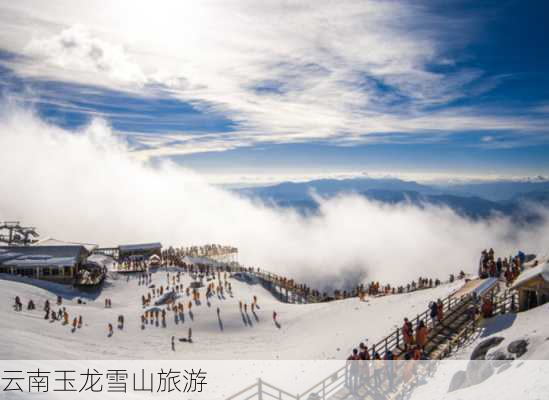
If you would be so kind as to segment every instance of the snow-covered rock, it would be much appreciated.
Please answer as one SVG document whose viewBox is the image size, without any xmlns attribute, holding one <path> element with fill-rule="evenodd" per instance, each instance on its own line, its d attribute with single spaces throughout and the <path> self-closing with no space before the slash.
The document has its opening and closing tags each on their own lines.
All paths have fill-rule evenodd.
<svg viewBox="0 0 549 400">
<path fill-rule="evenodd" d="M 498 345 L 506 339 L 502 337 L 495 336 L 484 340 L 477 344 L 473 351 L 471 355 L 471 360 L 484 360 L 488 351 L 493 347 Z"/>
<path fill-rule="evenodd" d="M 528 341 L 524 339 L 513 340 L 507 347 L 508 352 L 516 355 L 516 357 L 520 357 L 526 353 L 527 351 L 528 345 Z"/>
</svg>

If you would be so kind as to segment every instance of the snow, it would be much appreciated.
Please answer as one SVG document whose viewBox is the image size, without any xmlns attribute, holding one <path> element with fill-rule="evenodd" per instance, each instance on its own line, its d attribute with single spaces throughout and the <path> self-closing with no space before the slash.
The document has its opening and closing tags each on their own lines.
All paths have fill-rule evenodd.
<svg viewBox="0 0 549 400">
<path fill-rule="evenodd" d="M 102 291 L 88 293 L 63 285 L 4 275 L 0 281 L 0 336 L 3 340 L 0 358 L 13 360 L 66 359 L 77 370 L 93 365 L 84 360 L 158 360 L 165 359 L 169 362 L 147 361 L 147 366 L 158 370 L 172 365 L 181 369 L 182 364 L 170 364 L 181 360 L 196 360 L 187 365 L 204 367 L 211 375 L 210 385 L 204 395 L 193 398 L 224 398 L 253 383 L 259 377 L 291 393 L 297 394 L 339 368 L 343 360 L 361 340 L 373 344 L 398 327 L 405 316 L 412 317 L 424 311 L 431 300 L 443 297 L 461 288 L 462 281 L 408 294 L 369 298 L 363 302 L 356 298 L 317 304 L 283 304 L 257 283 L 231 279 L 234 296 L 223 299 L 214 296 L 209 307 L 205 299 L 205 288 L 200 289 L 202 305 L 192 305 L 193 320 L 185 306 L 185 322 L 175 324 L 172 314 L 168 313 L 167 328 L 146 326 L 145 330 L 140 329 L 141 296 L 149 291 L 146 285 L 139 285 L 136 276 L 111 273 Z M 433 377 L 427 377 L 424 385 L 416 388 L 411 400 L 445 399 L 452 400 L 485 397 L 498 393 L 498 399 L 543 398 L 549 387 L 546 377 L 549 370 L 549 363 L 537 361 L 549 359 L 549 304 L 522 313 L 502 315 L 484 321 L 478 338 L 451 360 L 439 363 Z M 508 368 L 495 374 L 483 383 L 451 393 L 447 393 L 450 380 L 456 371 L 465 369 L 472 351 L 478 342 L 494 335 L 506 337 L 498 348 L 505 349 L 511 341 L 526 338 L 529 342 L 529 351 Z M 51 323 L 43 319 L 42 305 L 47 298 L 54 306 L 57 294 L 62 295 L 71 319 L 77 315 L 83 315 L 84 327 L 71 334 L 70 328 L 57 322 Z M 254 295 L 258 297 L 257 319 L 251 312 L 243 319 L 238 306 L 239 299 L 249 303 Z M 32 298 L 39 310 L 16 312 L 11 308 L 15 295 L 21 296 L 24 306 Z M 119 314 L 125 315 L 124 331 L 116 329 L 112 337 L 108 339 L 106 325 L 110 322 L 115 326 Z M 189 326 L 193 331 L 193 343 L 176 342 L 175 353 L 170 346 L 171 336 L 186 337 Z M 154 286 L 166 285 L 166 271 L 159 270 L 152 273 Z M 273 309 L 277 311 L 281 329 L 276 328 L 272 320 Z M 114 362 L 93 361 L 104 370 Z M 104 309 L 105 297 L 112 298 L 112 309 Z M 187 287 L 193 279 L 184 274 L 183 283 Z M 59 361 L 48 361 L 46 365 L 56 366 Z M 217 306 L 220 310 L 221 325 L 217 318 Z M 32 370 L 36 363 L 30 363 L 26 369 Z M 79 297 L 87 304 L 77 304 Z M 249 360 L 245 361 L 216 361 L 212 360 Z M 184 305 L 189 299 L 183 294 Z"/>
<path fill-rule="evenodd" d="M 549 363 L 545 361 L 512 361 L 502 368 L 496 369 L 493 374 L 485 380 L 477 384 L 448 393 L 450 381 L 456 372 L 466 370 L 468 361 L 450 361 L 441 361 L 437 366 L 434 377 L 427 378 L 421 386 L 415 388 L 409 400 L 465 400 L 488 399 L 506 400 L 529 399 L 536 400 L 546 399 L 549 391 L 549 382 L 547 378 L 549 371 Z M 489 363 L 489 361 L 472 361 L 481 369 L 483 363 Z"/>
<path fill-rule="evenodd" d="M 425 385 L 414 392 L 411 400 L 448 400 L 489 398 L 497 394 L 498 400 L 523 398 L 532 399 L 539 399 L 546 398 L 549 388 L 549 382 L 546 378 L 549 374 L 549 356 L 549 303 L 521 313 L 500 315 L 489 319 L 483 320 L 478 337 L 460 352 L 455 354 L 452 359 L 440 363 L 433 377 L 427 380 Z M 495 336 L 504 337 L 504 342 L 489 350 L 488 355 L 497 351 L 505 351 L 510 343 L 515 340 L 524 339 L 528 341 L 528 349 L 526 353 L 495 373 L 483 382 L 451 393 L 447 392 L 451 379 L 457 371 L 466 369 L 471 355 L 476 346 L 482 341 Z M 474 361 L 474 363 L 490 363 L 490 361 Z"/>
<path fill-rule="evenodd" d="M 114 270 L 116 265 L 117 265 L 116 261 L 110 256 L 99 254 L 92 254 L 86 259 L 90 262 L 98 264 L 104 267 L 107 267 L 108 270 Z"/>
<path fill-rule="evenodd" d="M 183 262 L 187 264 L 201 265 L 218 266 L 225 264 L 225 263 L 217 261 L 211 258 L 202 257 L 190 256 L 184 256 L 182 259 Z"/>
<path fill-rule="evenodd" d="M 521 273 L 514 283 L 512 287 L 513 289 L 519 287 L 525 282 L 535 277 L 540 276 L 547 282 L 549 282 L 549 261 L 546 261 Z"/>
<path fill-rule="evenodd" d="M 482 296 L 489 291 L 495 286 L 499 283 L 497 278 L 486 278 L 488 279 L 483 279 L 479 285 L 473 290 L 473 292 L 477 297 L 481 297 Z"/>
<path fill-rule="evenodd" d="M 529 341 L 528 352 L 520 359 L 535 360 L 549 360 L 549 303 L 543 305 L 524 312 L 499 315 L 489 319 L 483 320 L 482 323 L 479 337 L 463 352 L 456 355 L 457 358 L 469 358 L 476 344 L 483 340 L 493 336 L 500 336 L 506 339 L 498 346 L 490 351 L 494 351 L 499 349 L 504 350 L 510 342 L 519 339 L 525 339 Z"/>
<path fill-rule="evenodd" d="M 141 330 L 141 296 L 147 293 L 147 287 L 138 285 L 137 276 L 111 274 L 101 292 L 83 292 L 61 285 L 24 279 L 0 279 L 0 335 L 3 339 L 0 355 L 2 359 L 255 359 L 313 360 L 344 359 L 361 340 L 372 344 L 399 327 L 404 316 L 412 317 L 424 311 L 431 300 L 444 297 L 457 289 L 461 283 L 406 294 L 372 298 L 363 302 L 356 298 L 317 304 L 288 304 L 280 302 L 259 284 L 249 284 L 231 278 L 234 296 L 223 299 L 213 296 L 209 305 L 205 300 L 205 288 L 200 289 L 202 305 L 193 305 L 191 319 L 186 304 L 190 300 L 184 293 L 181 299 L 185 305 L 185 321 L 176 324 L 172 313 L 168 312 L 166 328 L 148 326 Z M 58 294 L 62 295 L 71 321 L 75 316 L 83 315 L 84 327 L 71 334 L 71 328 L 43 320 L 43 304 L 47 298 L 56 310 L 55 301 Z M 38 310 L 17 312 L 12 309 L 13 299 L 19 295 L 25 307 L 29 299 L 34 300 Z M 244 317 L 239 310 L 239 299 L 250 304 L 253 296 L 257 296 L 259 306 L 255 315 L 250 312 Z M 176 338 L 187 337 L 188 327 L 192 327 L 194 343 L 177 343 L 175 353 L 171 349 L 170 342 L 172 334 Z M 116 330 L 111 338 L 107 338 L 107 323 L 115 325 L 119 314 L 125 316 L 125 330 Z M 153 272 L 153 285 L 166 285 L 166 271 Z M 279 328 L 271 321 L 274 309 L 278 313 Z M 104 309 L 104 298 L 112 299 L 112 308 Z M 183 282 L 187 287 L 193 279 L 185 274 Z M 86 304 L 77 304 L 78 297 Z M 219 306 L 220 320 L 215 312 Z"/>
</svg>

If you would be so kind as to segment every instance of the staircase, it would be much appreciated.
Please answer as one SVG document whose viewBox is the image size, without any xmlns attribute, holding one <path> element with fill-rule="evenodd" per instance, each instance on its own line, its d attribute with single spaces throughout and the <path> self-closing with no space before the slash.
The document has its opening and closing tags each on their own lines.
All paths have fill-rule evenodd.
<svg viewBox="0 0 549 400">
<path fill-rule="evenodd" d="M 402 397 L 406 391 L 410 390 L 416 382 L 406 381 L 401 377 L 406 374 L 405 369 L 409 366 L 416 364 L 412 378 L 416 380 L 423 376 L 430 374 L 437 367 L 435 362 L 421 363 L 403 360 L 404 350 L 400 329 L 398 329 L 374 345 L 371 350 L 371 357 L 377 349 L 383 349 L 379 353 L 383 357 L 388 350 L 392 351 L 397 360 L 384 365 L 384 372 L 390 366 L 395 379 L 388 380 L 386 371 L 378 385 L 372 386 L 371 377 L 367 377 L 353 393 L 349 388 L 349 378 L 352 372 L 350 362 L 300 394 L 292 394 L 274 386 L 260 379 L 254 384 L 225 400 L 264 400 L 268 399 L 283 400 L 320 400 L 369 399 L 393 399 Z M 416 316 L 413 322 L 415 331 L 420 320 L 424 320 L 429 328 L 428 340 L 425 348 L 425 352 L 430 360 L 441 360 L 447 357 L 471 339 L 477 330 L 479 316 L 471 313 L 471 309 L 477 306 L 478 298 L 474 290 L 465 293 L 461 292 L 459 297 L 453 294 L 443 300 L 444 319 L 433 327 L 429 318 L 429 310 Z M 482 293 L 482 296 L 492 296 L 494 304 L 494 315 L 516 311 L 516 292 L 507 291 L 499 295 L 495 293 L 496 286 Z M 370 372 L 375 369 L 375 361 L 368 362 Z"/>
<path fill-rule="evenodd" d="M 432 322 L 429 316 L 430 310 L 428 309 L 414 318 L 410 320 L 415 333 L 421 321 L 424 321 L 429 330 L 426 352 L 428 356 L 439 346 L 445 341 L 450 340 L 452 337 L 466 321 L 467 315 L 466 311 L 472 300 L 471 294 L 467 294 L 457 297 L 454 293 L 442 300 L 443 310 L 445 316 L 441 324 L 436 326 L 432 326 Z M 383 359 L 389 349 L 397 359 L 402 359 L 405 351 L 405 347 L 400 327 L 371 347 L 369 356 L 373 359 L 377 351 Z"/>
<path fill-rule="evenodd" d="M 470 312 L 469 307 L 475 303 L 471 295 L 467 297 L 445 318 L 438 324 L 431 328 L 425 348 L 425 353 L 429 359 L 441 359 L 448 355 L 443 349 L 449 348 L 447 345 L 451 343 L 457 343 L 462 336 L 469 332 L 466 328 L 474 328 L 476 325 L 476 320 Z"/>
</svg>

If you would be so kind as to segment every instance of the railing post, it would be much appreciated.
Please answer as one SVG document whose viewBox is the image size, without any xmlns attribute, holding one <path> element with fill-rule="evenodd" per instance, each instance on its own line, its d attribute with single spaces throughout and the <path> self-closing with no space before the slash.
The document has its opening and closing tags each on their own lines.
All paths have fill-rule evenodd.
<svg viewBox="0 0 549 400">
<path fill-rule="evenodd" d="M 324 380 L 322 383 L 322 400 L 325 400 L 326 398 L 326 385 Z"/>
<path fill-rule="evenodd" d="M 258 378 L 258 400 L 263 400 L 263 391 L 262 387 L 263 387 L 262 379 L 260 378 Z"/>
<path fill-rule="evenodd" d="M 398 327 L 396 330 L 396 346 L 398 349 L 399 345 L 399 340 L 400 330 Z"/>
</svg>

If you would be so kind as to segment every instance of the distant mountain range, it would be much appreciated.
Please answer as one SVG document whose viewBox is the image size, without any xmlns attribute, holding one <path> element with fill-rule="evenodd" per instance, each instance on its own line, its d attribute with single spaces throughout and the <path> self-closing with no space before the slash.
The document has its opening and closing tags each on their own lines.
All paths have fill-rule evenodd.
<svg viewBox="0 0 549 400">
<path fill-rule="evenodd" d="M 315 212 L 318 208 L 318 203 L 313 199 L 314 194 L 327 198 L 346 193 L 354 193 L 376 201 L 393 204 L 407 202 L 422 207 L 429 204 L 449 207 L 458 213 L 474 219 L 485 218 L 495 213 L 510 216 L 518 221 L 530 222 L 540 217 L 532 204 L 549 207 L 549 181 L 497 181 L 493 182 L 445 185 L 428 185 L 392 178 L 381 179 L 371 178 L 358 178 L 354 179 L 326 179 L 303 182 L 286 182 L 275 185 L 240 189 L 234 191 L 252 198 L 257 198 L 280 207 L 293 208 L 303 213 Z"/>
<path fill-rule="evenodd" d="M 488 200 L 497 201 L 502 201 L 515 199 L 523 195 L 527 197 L 535 193 L 541 194 L 549 192 L 549 181 L 542 180 L 540 181 L 498 181 L 482 183 L 475 183 L 438 186 L 439 190 L 452 194 L 464 196 L 477 196 Z"/>
</svg>

